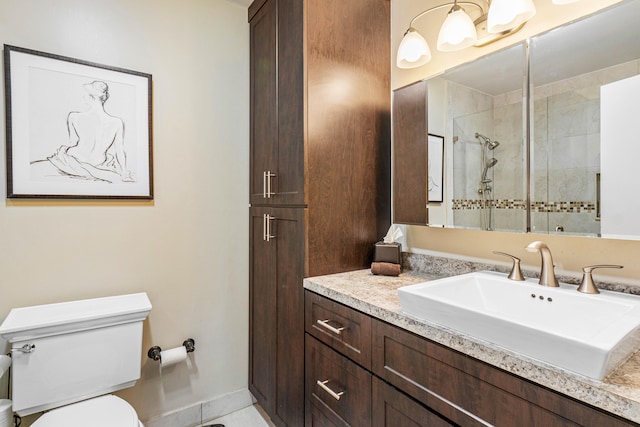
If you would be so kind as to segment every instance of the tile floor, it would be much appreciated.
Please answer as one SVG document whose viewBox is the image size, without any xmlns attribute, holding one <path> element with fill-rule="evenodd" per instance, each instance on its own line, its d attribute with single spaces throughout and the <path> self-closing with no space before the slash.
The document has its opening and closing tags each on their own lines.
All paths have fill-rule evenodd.
<svg viewBox="0 0 640 427">
<path fill-rule="evenodd" d="M 258 405 L 253 405 L 212 421 L 201 427 L 205 427 L 217 424 L 222 424 L 226 427 L 274 427 L 274 424 L 270 422 L 262 410 Z"/>
</svg>

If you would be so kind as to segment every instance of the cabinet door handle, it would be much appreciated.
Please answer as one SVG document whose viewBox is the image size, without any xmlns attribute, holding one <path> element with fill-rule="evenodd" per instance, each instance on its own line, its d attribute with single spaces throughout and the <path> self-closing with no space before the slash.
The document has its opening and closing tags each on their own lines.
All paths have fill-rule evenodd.
<svg viewBox="0 0 640 427">
<path fill-rule="evenodd" d="M 346 329 L 345 327 L 340 327 L 336 328 L 332 326 L 327 323 L 331 320 L 327 319 L 323 320 L 318 319 L 317 322 L 319 325 L 323 327 L 337 335 L 341 335 L 342 331 Z"/>
<path fill-rule="evenodd" d="M 267 242 L 271 241 L 270 240 L 275 238 L 276 236 L 271 234 L 271 221 L 275 220 L 277 218 L 269 215 L 271 214 L 264 214 L 263 217 L 263 240 Z"/>
<path fill-rule="evenodd" d="M 330 388 L 326 385 L 329 381 L 329 380 L 322 381 L 318 380 L 317 381 L 317 385 L 319 386 L 332 397 L 336 400 L 340 400 L 340 399 L 344 394 L 346 392 L 342 391 L 337 393 Z"/>
<path fill-rule="evenodd" d="M 267 198 L 271 198 L 271 196 L 276 194 L 272 191 L 272 178 L 277 176 L 276 175 L 276 174 L 270 172 L 272 171 L 267 171 L 265 172 L 264 173 L 264 179 L 263 177 L 264 182 L 263 187 L 264 193 L 264 197 Z"/>
<path fill-rule="evenodd" d="M 263 171 L 263 198 L 267 198 L 267 180 L 266 176 L 267 172 L 265 171 Z"/>
<path fill-rule="evenodd" d="M 266 241 L 267 239 L 267 214 L 263 214 L 263 241 Z"/>
</svg>

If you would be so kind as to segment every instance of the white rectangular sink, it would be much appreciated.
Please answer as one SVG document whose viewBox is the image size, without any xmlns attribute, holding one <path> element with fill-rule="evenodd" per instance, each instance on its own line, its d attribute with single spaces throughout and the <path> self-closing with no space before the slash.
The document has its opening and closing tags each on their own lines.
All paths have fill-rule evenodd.
<svg viewBox="0 0 640 427">
<path fill-rule="evenodd" d="M 596 379 L 601 380 L 640 347 L 640 297 L 616 292 L 603 291 L 595 296 L 577 292 L 577 286 L 562 284 L 560 288 L 541 286 L 534 279 L 521 282 L 509 280 L 505 274 L 490 272 L 475 272 L 398 288 L 398 293 L 403 311 L 407 314 L 460 332 L 541 361 Z"/>
</svg>

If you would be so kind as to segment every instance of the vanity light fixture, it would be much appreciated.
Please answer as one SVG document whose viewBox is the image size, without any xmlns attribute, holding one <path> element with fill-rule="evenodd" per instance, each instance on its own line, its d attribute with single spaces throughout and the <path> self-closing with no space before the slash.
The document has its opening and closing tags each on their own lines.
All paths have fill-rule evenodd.
<svg viewBox="0 0 640 427">
<path fill-rule="evenodd" d="M 488 33 L 498 33 L 511 30 L 523 24 L 530 19 L 536 14 L 536 10 L 535 6 L 531 0 L 492 0 L 488 11 L 487 26 Z"/>
<path fill-rule="evenodd" d="M 447 16 L 440 29 L 437 42 L 437 50 L 447 52 L 460 50 L 472 46 L 483 46 L 519 30 L 527 20 L 534 16 L 536 11 L 532 0 L 483 0 L 482 4 L 471 1 L 455 1 L 447 3 L 430 8 L 418 14 L 410 21 L 409 28 L 406 32 L 398 48 L 396 64 L 398 68 L 414 68 L 426 64 L 431 58 L 431 52 L 428 44 L 422 35 L 417 31 L 413 25 L 415 21 L 431 12 L 444 8 L 450 8 Z M 471 17 L 463 6 L 470 10 L 477 9 L 473 14 L 475 19 Z M 557 1 L 574 1 L 572 0 L 553 0 Z"/>
<path fill-rule="evenodd" d="M 398 48 L 397 59 L 397 66 L 400 68 L 413 68 L 421 66 L 430 61 L 431 57 L 431 52 L 429 46 L 424 38 L 418 33 L 416 29 L 410 26 L 406 32 Z"/>
<path fill-rule="evenodd" d="M 477 42 L 477 34 L 474 23 L 464 9 L 455 2 L 454 5 L 449 12 L 440 30 L 437 41 L 437 49 L 440 51 L 454 51 L 463 49 L 472 45 Z"/>
</svg>

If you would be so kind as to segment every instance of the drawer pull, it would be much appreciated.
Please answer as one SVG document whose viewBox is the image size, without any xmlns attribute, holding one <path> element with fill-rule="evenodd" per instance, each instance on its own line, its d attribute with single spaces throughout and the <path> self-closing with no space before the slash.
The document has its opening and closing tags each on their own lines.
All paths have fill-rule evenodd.
<svg viewBox="0 0 640 427">
<path fill-rule="evenodd" d="M 319 386 L 336 400 L 340 400 L 340 398 L 344 395 L 344 391 L 342 391 L 338 393 L 334 392 L 331 388 L 329 388 L 326 384 L 330 381 L 328 380 L 323 381 L 317 380 L 317 385 Z"/>
<path fill-rule="evenodd" d="M 332 332 L 337 335 L 341 335 L 342 331 L 347 328 L 343 327 L 336 328 L 328 324 L 329 320 L 330 321 L 329 319 L 323 320 L 318 319 L 317 322 L 318 324 Z"/>
</svg>

